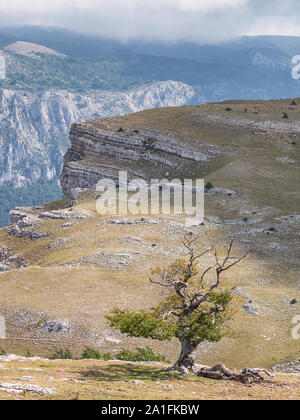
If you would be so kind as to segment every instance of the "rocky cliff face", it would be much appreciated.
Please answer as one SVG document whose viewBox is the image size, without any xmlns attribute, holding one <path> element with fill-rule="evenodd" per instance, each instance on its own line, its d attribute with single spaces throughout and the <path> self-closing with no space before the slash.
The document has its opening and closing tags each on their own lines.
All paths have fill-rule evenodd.
<svg viewBox="0 0 300 420">
<path fill-rule="evenodd" d="M 141 178 L 146 180 L 166 178 L 174 178 L 199 177 L 203 168 L 219 158 L 230 154 L 230 149 L 226 147 L 220 148 L 213 145 L 208 145 L 156 130 L 143 128 L 138 130 L 133 126 L 128 125 L 124 128 L 120 126 L 125 120 L 112 119 L 103 119 L 91 121 L 83 124 L 73 124 L 70 133 L 71 147 L 65 156 L 63 169 L 61 177 L 61 183 L 65 197 L 73 197 L 79 189 L 93 189 L 101 178 L 109 178 L 118 181 L 119 171 L 127 171 L 129 179 Z"/>
<path fill-rule="evenodd" d="M 41 178 L 50 180 L 60 175 L 62 166 L 63 156 L 69 145 L 68 135 L 71 124 L 75 121 L 83 121 L 87 119 L 115 115 L 121 115 L 146 109 L 156 107 L 178 106 L 190 102 L 194 95 L 194 89 L 182 83 L 170 81 L 159 83 L 127 93 L 101 92 L 96 92 L 84 95 L 55 90 L 35 93 L 7 90 L 0 90 L 0 185 L 4 183 L 11 183 L 15 186 L 22 186 L 36 181 Z"/>
</svg>

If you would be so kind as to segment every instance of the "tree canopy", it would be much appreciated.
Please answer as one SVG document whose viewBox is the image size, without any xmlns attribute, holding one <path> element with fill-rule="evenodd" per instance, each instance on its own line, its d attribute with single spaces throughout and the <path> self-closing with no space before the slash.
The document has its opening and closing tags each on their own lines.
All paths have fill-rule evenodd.
<svg viewBox="0 0 300 420">
<path fill-rule="evenodd" d="M 189 257 L 177 259 L 165 269 L 158 267 L 153 269 L 149 277 L 150 282 L 165 289 L 167 295 L 157 306 L 148 311 L 131 312 L 125 309 L 115 308 L 110 315 L 106 316 L 110 326 L 131 337 L 141 337 L 159 340 L 170 340 L 174 337 L 180 340 L 182 348 L 181 355 L 175 366 L 182 370 L 193 369 L 195 362 L 195 352 L 199 344 L 204 341 L 217 342 L 230 332 L 229 324 L 234 313 L 236 300 L 233 295 L 232 288 L 222 281 L 222 274 L 243 260 L 248 254 L 237 257 L 232 256 L 233 246 L 233 240 L 225 250 L 225 255 L 221 258 L 219 248 L 215 244 L 208 246 L 200 241 L 200 237 L 193 235 L 185 235 L 183 243 Z M 209 263 L 205 269 L 201 268 L 199 262 L 206 256 Z"/>
</svg>

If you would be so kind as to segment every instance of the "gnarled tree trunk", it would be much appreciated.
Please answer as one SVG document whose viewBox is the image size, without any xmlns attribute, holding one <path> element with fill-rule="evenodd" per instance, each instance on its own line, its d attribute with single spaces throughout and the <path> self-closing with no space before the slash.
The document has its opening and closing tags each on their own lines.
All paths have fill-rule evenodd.
<svg viewBox="0 0 300 420">
<path fill-rule="evenodd" d="M 271 373 L 264 369 L 251 369 L 247 368 L 239 373 L 230 372 L 223 363 L 213 367 L 201 368 L 198 374 L 199 376 L 214 379 L 221 380 L 225 380 L 238 381 L 243 383 L 260 382 L 265 381 L 265 376 L 272 377 Z"/>
<path fill-rule="evenodd" d="M 190 340 L 182 338 L 181 340 L 180 338 L 181 346 L 181 352 L 179 357 L 177 361 L 173 367 L 173 369 L 178 370 L 187 375 L 188 374 L 197 373 L 195 365 L 196 361 L 196 355 L 197 345 Z"/>
</svg>

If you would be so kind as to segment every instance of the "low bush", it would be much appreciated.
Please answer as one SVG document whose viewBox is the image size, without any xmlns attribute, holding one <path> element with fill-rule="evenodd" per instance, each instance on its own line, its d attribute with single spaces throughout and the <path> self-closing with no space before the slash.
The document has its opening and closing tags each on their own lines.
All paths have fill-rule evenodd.
<svg viewBox="0 0 300 420">
<path fill-rule="evenodd" d="M 25 355 L 25 357 L 29 358 L 33 357 L 33 356 L 28 348 Z"/>
<path fill-rule="evenodd" d="M 73 358 L 73 356 L 71 352 L 68 348 L 64 349 L 57 349 L 50 357 L 51 360 L 72 360 Z"/>
<path fill-rule="evenodd" d="M 113 359 L 112 355 L 110 354 L 112 353 L 106 352 L 108 353 L 103 353 L 102 358 L 104 359 L 102 360 L 108 361 Z"/>
<path fill-rule="evenodd" d="M 136 348 L 135 352 L 132 351 L 127 349 L 123 349 L 115 356 L 117 360 L 137 362 L 141 361 L 144 362 L 152 362 L 150 361 L 158 362 L 162 362 L 169 363 L 169 362 L 165 357 L 164 355 L 159 354 L 155 354 L 151 348 L 147 346 L 146 348 Z"/>
<path fill-rule="evenodd" d="M 296 305 L 298 303 L 297 299 L 292 299 L 290 303 L 292 305 Z"/>
<path fill-rule="evenodd" d="M 89 347 L 85 347 L 84 351 L 82 352 L 81 359 L 94 359 L 98 360 L 102 357 L 100 352 L 97 350 L 93 348 Z"/>
<path fill-rule="evenodd" d="M 213 184 L 211 182 L 207 182 L 205 185 L 205 189 L 208 190 L 210 190 L 214 188 Z"/>
</svg>

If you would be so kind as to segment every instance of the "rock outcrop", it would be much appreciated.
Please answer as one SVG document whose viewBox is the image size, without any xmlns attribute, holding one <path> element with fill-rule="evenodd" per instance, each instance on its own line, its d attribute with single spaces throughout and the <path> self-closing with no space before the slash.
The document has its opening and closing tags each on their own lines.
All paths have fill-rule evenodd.
<svg viewBox="0 0 300 420">
<path fill-rule="evenodd" d="M 144 129 L 137 130 L 132 127 L 119 127 L 124 122 L 115 118 L 96 120 L 79 124 L 73 124 L 70 133 L 71 147 L 65 155 L 63 168 L 61 176 L 61 183 L 65 197 L 75 197 L 79 190 L 94 188 L 100 179 L 107 178 L 118 181 L 119 171 L 128 171 L 128 180 L 139 178 L 146 180 L 166 178 L 170 179 L 179 178 L 179 179 L 200 177 L 203 167 L 231 153 L 231 149 L 224 147 L 222 148 L 187 139 L 156 130 Z"/>
<path fill-rule="evenodd" d="M 11 270 L 16 269 L 23 268 L 26 266 L 23 259 L 18 255 L 13 255 L 11 250 L 5 246 L 0 246 L 0 272 L 10 271 Z"/>
</svg>

